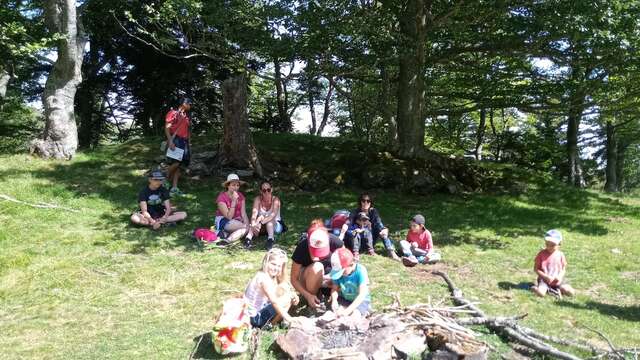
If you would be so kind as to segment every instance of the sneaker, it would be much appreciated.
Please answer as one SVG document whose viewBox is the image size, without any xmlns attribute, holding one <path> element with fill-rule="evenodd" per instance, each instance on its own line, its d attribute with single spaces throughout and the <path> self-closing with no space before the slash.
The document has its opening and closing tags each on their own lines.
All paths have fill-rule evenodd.
<svg viewBox="0 0 640 360">
<path fill-rule="evenodd" d="M 396 253 L 394 249 L 388 249 L 388 253 L 390 258 L 395 261 L 401 261 L 401 259 Z"/>
<path fill-rule="evenodd" d="M 187 195 L 178 188 L 176 187 L 173 188 L 171 188 L 170 193 L 170 197 L 181 197 Z"/>
<path fill-rule="evenodd" d="M 272 249 L 274 245 L 274 239 L 269 238 L 268 240 L 267 238 L 266 245 L 266 250 L 268 251 Z"/>
<path fill-rule="evenodd" d="M 252 245 L 251 240 L 252 239 L 248 239 L 246 237 L 243 241 L 243 245 L 245 249 L 250 249 Z"/>
<path fill-rule="evenodd" d="M 368 249 L 368 255 L 375 256 L 376 254 L 374 249 L 373 248 L 369 248 L 371 249 Z"/>
<path fill-rule="evenodd" d="M 402 257 L 402 262 L 404 266 L 408 267 L 412 267 L 417 265 L 418 263 L 418 261 L 416 257 L 412 255 L 413 256 L 408 256 Z"/>
<path fill-rule="evenodd" d="M 172 228 L 177 226 L 177 223 L 175 222 L 168 222 L 164 223 L 164 226 L 170 228 Z"/>
</svg>

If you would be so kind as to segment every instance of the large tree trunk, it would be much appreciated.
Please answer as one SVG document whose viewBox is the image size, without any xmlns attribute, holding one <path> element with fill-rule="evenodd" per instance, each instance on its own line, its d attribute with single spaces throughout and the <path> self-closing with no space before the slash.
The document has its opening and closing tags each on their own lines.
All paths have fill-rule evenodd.
<svg viewBox="0 0 640 360">
<path fill-rule="evenodd" d="M 254 145 L 249 127 L 247 108 L 247 79 L 245 74 L 237 74 L 225 80 L 222 85 L 223 101 L 224 127 L 224 134 L 219 159 L 220 165 L 225 166 L 229 166 L 241 169 L 251 169 L 256 172 L 259 176 L 263 176 L 263 171 L 259 159 L 257 151 Z"/>
<path fill-rule="evenodd" d="M 486 109 L 482 108 L 480 111 L 480 120 L 476 136 L 476 143 L 474 151 L 475 158 L 479 161 L 482 160 L 482 151 L 484 139 L 485 130 L 486 126 Z"/>
<path fill-rule="evenodd" d="M 382 108 L 382 115 L 384 123 L 387 124 L 387 137 L 389 146 L 393 151 L 397 151 L 398 147 L 398 126 L 391 102 L 392 98 L 391 93 L 391 85 L 392 81 L 389 72 L 385 66 L 381 66 L 382 89 L 381 94 L 380 105 Z"/>
<path fill-rule="evenodd" d="M 424 95 L 425 34 L 426 26 L 425 5 L 424 0 L 409 0 L 404 12 L 400 17 L 399 21 L 401 33 L 405 39 L 401 45 L 399 65 L 398 101 L 397 118 L 398 126 L 399 154 L 403 157 L 414 157 L 424 152 L 425 123 L 423 117 Z"/>
<path fill-rule="evenodd" d="M 568 118 L 567 135 L 567 145 L 568 167 L 568 183 L 573 186 L 580 187 L 584 187 L 584 180 L 582 174 L 582 170 L 579 151 L 578 143 L 579 127 L 582 114 L 582 100 L 580 100 L 580 107 L 576 102 L 572 102 Z"/>
<path fill-rule="evenodd" d="M 48 26 L 51 31 L 60 33 L 62 36 L 57 45 L 57 59 L 47 79 L 44 90 L 43 99 L 44 114 L 46 122 L 45 128 L 41 138 L 34 140 L 31 145 L 31 152 L 46 158 L 70 159 L 75 155 L 78 145 L 78 136 L 74 113 L 74 101 L 77 88 L 82 79 L 81 70 L 85 41 L 80 17 L 81 11 L 76 12 L 76 0 L 47 0 L 45 4 L 45 18 Z"/>
<path fill-rule="evenodd" d="M 606 180 L 604 188 L 606 192 L 615 192 L 619 191 L 617 177 L 617 162 L 618 156 L 617 151 L 618 147 L 617 144 L 616 129 L 612 122 L 609 119 L 606 123 Z"/>
<path fill-rule="evenodd" d="M 629 143 L 622 140 L 618 140 L 617 143 L 616 156 L 617 154 L 616 165 L 616 170 L 615 168 L 617 184 L 618 191 L 623 191 L 625 186 L 624 181 L 625 183 L 624 172 L 626 152 L 629 146 Z"/>
<path fill-rule="evenodd" d="M 276 89 L 277 101 L 277 107 L 279 119 L 278 130 L 285 132 L 290 132 L 292 129 L 292 125 L 291 120 L 288 113 L 288 97 L 287 93 L 286 86 L 283 81 L 281 71 L 281 66 L 280 61 L 276 58 L 274 61 L 274 76 Z"/>
</svg>

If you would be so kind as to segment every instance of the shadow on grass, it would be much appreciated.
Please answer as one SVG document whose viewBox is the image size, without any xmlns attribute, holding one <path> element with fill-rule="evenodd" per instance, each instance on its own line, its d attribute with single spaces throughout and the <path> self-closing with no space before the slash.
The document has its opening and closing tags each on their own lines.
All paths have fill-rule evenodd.
<svg viewBox="0 0 640 360">
<path fill-rule="evenodd" d="M 628 217 L 640 216 L 640 208 L 626 205 L 619 200 L 596 193 L 569 188 L 557 182 L 535 184 L 530 192 L 520 195 L 473 195 L 469 197 L 445 195 L 424 196 L 379 190 L 380 198 L 379 209 L 383 218 L 393 231 L 408 228 L 408 219 L 415 212 L 426 212 L 429 228 L 437 234 L 436 243 L 451 245 L 474 244 L 483 249 L 500 249 L 506 247 L 519 236 L 539 236 L 551 228 L 561 228 L 591 236 L 607 235 L 606 220 L 609 216 Z M 132 253 L 143 253 L 150 247 L 181 247 L 187 250 L 198 249 L 189 235 L 194 228 L 211 226 L 215 213 L 215 197 L 221 189 L 219 179 L 194 180 L 185 178 L 180 182 L 193 198 L 172 200 L 179 210 L 188 211 L 188 220 L 174 228 L 161 229 L 157 232 L 129 225 L 129 215 L 137 209 L 136 194 L 147 184 L 142 172 L 156 166 L 156 143 L 146 139 L 85 153 L 83 158 L 66 163 L 56 163 L 33 171 L 10 169 L 0 173 L 0 179 L 28 172 L 29 176 L 50 180 L 55 186 L 62 186 L 77 197 L 96 196 L 111 203 L 113 211 L 101 215 L 95 227 L 113 234 L 113 239 L 123 239 L 133 244 Z M 299 191 L 277 193 L 283 201 L 283 214 L 291 230 L 277 241 L 285 248 L 293 246 L 297 241 L 299 231 L 306 228 L 310 220 L 316 217 L 328 218 L 335 209 L 352 209 L 359 190 L 350 188 L 343 191 L 329 191 L 314 193 Z M 248 200 L 255 196 L 255 186 L 242 188 Z M 497 235 L 484 235 L 482 230 L 487 230 Z"/>
<path fill-rule="evenodd" d="M 525 282 L 515 283 L 511 282 L 501 281 L 502 282 L 498 282 L 498 287 L 503 290 L 517 290 L 530 291 L 531 287 L 534 285 L 532 282 Z"/>
<path fill-rule="evenodd" d="M 582 304 L 564 300 L 560 300 L 557 304 L 564 306 L 582 310 L 595 310 L 604 315 L 628 321 L 636 322 L 640 322 L 640 305 L 617 305 L 598 302 L 590 300 Z"/>
</svg>

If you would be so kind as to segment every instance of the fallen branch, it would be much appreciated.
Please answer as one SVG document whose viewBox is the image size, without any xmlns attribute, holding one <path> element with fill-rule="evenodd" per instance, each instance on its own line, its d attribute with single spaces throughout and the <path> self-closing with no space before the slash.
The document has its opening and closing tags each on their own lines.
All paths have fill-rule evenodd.
<svg viewBox="0 0 640 360">
<path fill-rule="evenodd" d="M 471 318 L 466 318 L 456 319 L 456 322 L 461 325 L 485 325 L 493 323 L 494 324 L 512 323 L 518 320 L 525 318 L 529 314 L 524 314 L 519 316 L 507 317 L 501 317 L 483 318 L 479 317 Z"/>
<path fill-rule="evenodd" d="M 462 291 L 456 287 L 452 280 L 444 273 L 439 271 L 433 271 L 432 274 L 442 277 L 447 284 L 452 295 L 455 305 L 466 305 L 469 309 L 473 310 L 472 317 L 480 318 L 486 327 L 495 332 L 501 333 L 523 345 L 524 345 L 538 352 L 546 354 L 560 359 L 569 360 L 579 360 L 580 358 L 572 354 L 560 351 L 538 339 L 518 331 L 505 322 L 500 323 L 487 317 L 483 311 L 463 297 Z"/>
<path fill-rule="evenodd" d="M 80 210 L 59 206 L 54 204 L 44 203 L 40 203 L 34 204 L 18 200 L 10 196 L 4 194 L 0 194 L 0 199 L 7 201 L 24 205 L 36 208 L 51 209 L 59 209 L 77 213 Z"/>
<path fill-rule="evenodd" d="M 620 359 L 624 360 L 625 356 L 619 352 L 613 344 L 610 339 L 609 339 L 601 332 L 595 329 L 590 328 L 586 326 L 584 326 L 586 329 L 591 331 L 597 334 L 606 341 L 612 351 L 610 352 Z"/>
</svg>

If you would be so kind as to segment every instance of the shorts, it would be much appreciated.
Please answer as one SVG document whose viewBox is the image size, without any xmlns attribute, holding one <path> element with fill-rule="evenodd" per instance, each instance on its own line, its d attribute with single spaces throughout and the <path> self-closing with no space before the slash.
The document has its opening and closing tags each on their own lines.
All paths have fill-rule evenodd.
<svg viewBox="0 0 640 360">
<path fill-rule="evenodd" d="M 181 166 L 188 167 L 190 163 L 191 151 L 188 139 L 182 138 L 175 135 L 173 142 L 175 146 L 179 148 L 184 149 L 183 157 L 181 161 L 171 158 L 167 157 L 166 162 L 170 165 L 178 162 Z"/>
<path fill-rule="evenodd" d="M 231 220 L 223 216 L 216 216 L 215 221 L 215 226 L 218 231 L 224 231 L 226 226 Z"/>
<path fill-rule="evenodd" d="M 160 213 L 155 213 L 149 212 L 150 216 L 151 214 L 152 219 L 156 220 L 161 218 L 164 216 L 164 212 Z M 136 214 L 141 217 L 144 217 L 140 209 L 133 213 Z"/>
<path fill-rule="evenodd" d="M 546 282 L 541 278 L 538 278 L 537 281 L 536 285 L 539 291 L 543 292 L 544 293 L 548 292 L 553 293 L 557 293 L 562 285 L 566 285 L 567 284 L 563 278 L 563 281 L 556 285 L 552 286 Z"/>
<path fill-rule="evenodd" d="M 261 328 L 274 318 L 276 316 L 277 312 L 271 303 L 261 309 L 256 315 L 250 318 L 250 322 L 253 328 Z"/>
<path fill-rule="evenodd" d="M 370 300 L 365 300 L 355 309 L 359 311 L 362 316 L 366 316 L 368 314 L 372 311 L 371 306 Z M 352 301 L 347 300 L 340 296 L 338 298 L 338 303 L 342 306 L 347 307 L 352 304 Z"/>
</svg>

